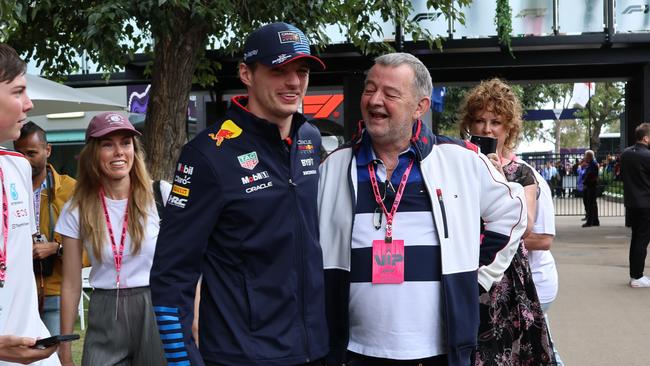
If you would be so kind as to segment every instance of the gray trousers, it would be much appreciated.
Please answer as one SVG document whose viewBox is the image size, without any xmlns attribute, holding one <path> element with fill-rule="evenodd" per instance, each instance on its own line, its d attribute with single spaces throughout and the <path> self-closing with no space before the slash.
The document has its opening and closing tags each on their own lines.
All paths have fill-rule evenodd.
<svg viewBox="0 0 650 366">
<path fill-rule="evenodd" d="M 167 365 L 162 348 L 151 300 L 149 287 L 119 289 L 118 311 L 116 320 L 116 301 L 117 291 L 96 289 L 92 293 L 88 313 L 88 327 L 84 343 L 82 359 L 82 366 L 152 366 Z"/>
</svg>

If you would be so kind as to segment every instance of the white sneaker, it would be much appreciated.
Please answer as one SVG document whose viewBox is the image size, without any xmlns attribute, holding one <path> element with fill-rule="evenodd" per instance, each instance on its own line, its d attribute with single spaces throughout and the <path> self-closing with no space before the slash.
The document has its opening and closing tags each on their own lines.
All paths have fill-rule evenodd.
<svg viewBox="0 0 650 366">
<path fill-rule="evenodd" d="M 650 278 L 646 276 L 644 276 L 638 279 L 630 279 L 630 286 L 634 288 L 650 288 Z"/>
</svg>

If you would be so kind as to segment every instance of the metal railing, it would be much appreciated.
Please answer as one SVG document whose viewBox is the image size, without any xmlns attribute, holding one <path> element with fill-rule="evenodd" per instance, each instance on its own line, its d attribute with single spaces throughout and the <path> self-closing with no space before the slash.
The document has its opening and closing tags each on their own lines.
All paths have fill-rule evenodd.
<svg viewBox="0 0 650 366">
<path fill-rule="evenodd" d="M 583 153 L 563 153 L 561 154 L 523 154 L 522 158 L 537 170 L 543 177 L 548 178 L 547 182 L 551 188 L 556 215 L 563 216 L 578 216 L 585 215 L 582 186 L 578 168 L 579 164 L 583 157 Z M 599 151 L 597 160 L 599 165 L 598 196 L 597 200 L 599 216 L 605 217 L 610 216 L 625 216 L 625 211 L 623 200 L 623 184 L 618 178 L 618 158 L 615 154 Z M 549 162 L 555 167 L 557 173 L 550 178 L 550 174 L 543 172 Z"/>
</svg>

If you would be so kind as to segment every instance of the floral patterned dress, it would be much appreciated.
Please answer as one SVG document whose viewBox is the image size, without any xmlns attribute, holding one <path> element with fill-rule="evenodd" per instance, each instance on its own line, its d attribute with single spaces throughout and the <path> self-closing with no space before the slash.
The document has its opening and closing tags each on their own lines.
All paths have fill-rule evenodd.
<svg viewBox="0 0 650 366">
<path fill-rule="evenodd" d="M 475 355 L 474 366 L 531 366 L 556 365 L 553 354 L 553 350 L 544 316 L 533 281 L 526 250 L 522 241 L 510 265 L 506 270 L 501 281 L 494 284 L 488 293 L 480 289 L 480 324 L 478 338 L 479 346 Z M 532 170 L 527 166 L 512 161 L 502 168 L 508 181 L 519 183 L 523 186 L 534 184 L 535 180 Z"/>
</svg>

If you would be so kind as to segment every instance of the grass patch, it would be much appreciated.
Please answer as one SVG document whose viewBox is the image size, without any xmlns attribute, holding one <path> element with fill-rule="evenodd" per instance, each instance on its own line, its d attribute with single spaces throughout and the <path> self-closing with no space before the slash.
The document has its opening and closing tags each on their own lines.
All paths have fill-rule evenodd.
<svg viewBox="0 0 650 366">
<path fill-rule="evenodd" d="M 72 342 L 72 355 L 73 361 L 75 365 L 81 365 L 81 361 L 83 349 L 83 346 L 85 338 L 86 330 L 81 330 L 81 324 L 78 318 L 74 329 L 74 333 L 75 333 L 80 335 L 80 339 Z M 88 318 L 87 314 L 89 302 L 85 297 L 82 297 L 84 304 L 84 317 L 86 328 L 88 324 Z"/>
</svg>

